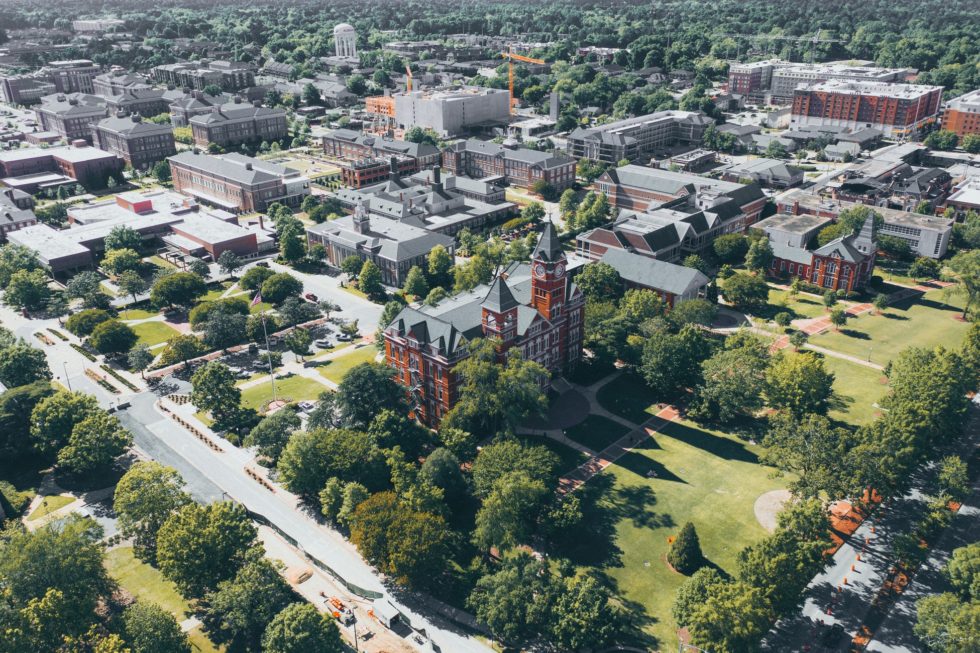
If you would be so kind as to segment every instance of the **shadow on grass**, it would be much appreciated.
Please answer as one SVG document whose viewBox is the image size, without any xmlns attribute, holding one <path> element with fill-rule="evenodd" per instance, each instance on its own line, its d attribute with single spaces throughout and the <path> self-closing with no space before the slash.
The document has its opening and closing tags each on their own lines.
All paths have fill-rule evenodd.
<svg viewBox="0 0 980 653">
<path fill-rule="evenodd" d="M 747 449 L 744 444 L 695 428 L 676 422 L 671 422 L 661 430 L 662 434 L 676 439 L 703 450 L 726 460 L 735 460 L 754 464 L 759 462 L 758 456 Z"/>
<path fill-rule="evenodd" d="M 886 313 L 880 313 L 879 315 L 888 319 L 906 321 L 910 319 L 908 316 L 902 315 L 898 315 L 891 313 L 884 312 Z"/>
<path fill-rule="evenodd" d="M 864 332 L 858 331 L 854 329 L 840 329 L 839 333 L 848 337 L 861 340 L 871 340 L 871 336 Z"/>
<path fill-rule="evenodd" d="M 635 450 L 627 453 L 618 459 L 614 464 L 635 474 L 643 478 L 656 478 L 662 480 L 683 483 L 687 484 L 685 480 L 679 477 L 669 470 L 662 464 L 648 457 L 641 454 Z"/>
</svg>

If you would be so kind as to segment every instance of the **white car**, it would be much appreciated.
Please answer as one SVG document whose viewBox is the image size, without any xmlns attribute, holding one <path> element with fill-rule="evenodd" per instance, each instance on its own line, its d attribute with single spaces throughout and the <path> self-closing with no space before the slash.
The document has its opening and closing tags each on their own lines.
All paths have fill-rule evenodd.
<svg viewBox="0 0 980 653">
<path fill-rule="evenodd" d="M 317 347 L 324 348 L 328 348 L 333 346 L 330 340 L 326 338 L 322 338 L 314 341 L 314 343 Z"/>
</svg>

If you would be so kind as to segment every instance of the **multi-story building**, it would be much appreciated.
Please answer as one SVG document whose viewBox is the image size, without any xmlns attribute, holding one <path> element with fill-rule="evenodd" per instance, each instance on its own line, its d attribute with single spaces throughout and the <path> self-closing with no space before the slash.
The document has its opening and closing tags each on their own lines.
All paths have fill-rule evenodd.
<svg viewBox="0 0 980 653">
<path fill-rule="evenodd" d="M 746 96 L 750 101 L 757 102 L 763 101 L 765 94 L 771 88 L 773 71 L 779 67 L 793 65 L 789 62 L 776 59 L 746 63 L 732 63 L 729 69 L 728 88 L 730 93 Z"/>
<path fill-rule="evenodd" d="M 695 269 L 661 260 L 623 249 L 612 248 L 607 250 L 598 260 L 610 266 L 616 270 L 625 289 L 646 289 L 657 293 L 668 308 L 672 308 L 680 302 L 705 296 L 707 287 L 711 280 L 703 273 Z"/>
<path fill-rule="evenodd" d="M 231 94 L 225 93 L 215 96 L 208 95 L 201 91 L 191 91 L 190 94 L 171 102 L 168 108 L 171 114 L 171 122 L 174 127 L 188 127 L 190 118 L 196 116 L 211 113 L 215 107 L 220 107 L 231 102 L 235 99 Z"/>
<path fill-rule="evenodd" d="M 0 176 L 4 185 L 29 193 L 35 193 L 39 188 L 54 187 L 67 183 L 81 183 L 87 187 L 98 189 L 104 188 L 107 176 L 121 172 L 125 162 L 114 154 L 87 145 L 84 141 L 77 141 L 72 146 L 24 148 L 0 152 Z"/>
<path fill-rule="evenodd" d="M 804 180 L 804 171 L 783 161 L 765 158 L 757 158 L 722 167 L 718 172 L 720 177 L 726 181 L 739 182 L 744 179 L 750 179 L 754 182 L 764 186 L 776 188 L 787 188 L 801 184 Z"/>
<path fill-rule="evenodd" d="M 386 363 L 396 372 L 396 380 L 406 388 L 414 417 L 434 428 L 459 399 L 459 379 L 453 368 L 468 355 L 467 344 L 478 337 L 498 340 L 501 357 L 514 349 L 524 358 L 539 363 L 554 374 L 560 374 L 574 367 L 580 359 L 584 332 L 584 296 L 567 274 L 567 262 L 553 224 L 548 222 L 529 263 L 515 263 L 488 286 L 484 285 L 442 301 L 436 306 L 415 305 L 404 308 L 384 331 Z"/>
<path fill-rule="evenodd" d="M 176 149 L 172 126 L 168 124 L 158 124 L 144 121 L 137 113 L 130 116 L 123 115 L 105 118 L 93 127 L 93 136 L 94 146 L 117 155 L 133 168 L 144 170 L 156 163 L 176 154 Z"/>
<path fill-rule="evenodd" d="M 792 102 L 795 90 L 802 84 L 808 85 L 833 80 L 880 83 L 893 83 L 902 81 L 915 73 L 914 69 L 900 68 L 882 68 L 851 63 L 803 64 L 774 59 L 756 62 L 732 64 L 729 69 L 728 90 L 732 93 L 746 96 L 752 102 L 760 103 L 767 100 L 774 104 L 787 104 Z"/>
<path fill-rule="evenodd" d="M 41 70 L 41 74 L 49 77 L 56 87 L 56 92 L 63 93 L 85 93 L 90 94 L 94 93 L 93 79 L 101 73 L 101 68 L 90 60 L 84 59 L 76 60 L 52 61 Z"/>
<path fill-rule="evenodd" d="M 885 137 L 902 139 L 913 137 L 925 126 L 936 121 L 941 105 L 942 87 L 906 84 L 889 84 L 833 80 L 795 89 L 790 123 L 794 129 L 825 125 L 844 128 L 856 129 L 868 127 L 880 129 Z"/>
<path fill-rule="evenodd" d="M 91 142 L 91 127 L 108 114 L 106 99 L 93 95 L 79 93 L 50 95 L 41 98 L 41 103 L 35 110 L 39 122 L 44 130 L 57 133 L 68 142 L 81 139 Z"/>
<path fill-rule="evenodd" d="M 120 19 L 103 18 L 97 19 L 88 19 L 74 20 L 72 23 L 72 29 L 78 33 L 100 33 L 107 32 L 111 30 L 123 28 L 126 22 Z"/>
<path fill-rule="evenodd" d="M 401 93 L 394 95 L 394 121 L 401 129 L 408 129 L 413 127 L 430 128 L 443 137 L 459 136 L 475 129 L 507 125 L 510 113 L 510 99 L 508 90 L 474 87 L 467 88 Z"/>
<path fill-rule="evenodd" d="M 345 259 L 355 256 L 363 260 L 371 260 L 380 270 L 383 284 L 394 287 L 401 286 L 413 266 L 425 267 L 429 252 L 439 244 L 450 252 L 454 252 L 455 242 L 452 237 L 425 229 L 416 222 L 381 216 L 370 212 L 366 200 L 355 208 L 354 214 L 306 228 L 309 245 L 322 244 L 326 250 L 326 260 L 329 265 L 339 269 Z"/>
<path fill-rule="evenodd" d="M 678 143 L 700 144 L 705 130 L 713 121 L 702 113 L 682 111 L 663 111 L 622 120 L 590 128 L 577 128 L 570 133 L 567 140 L 567 153 L 576 160 L 584 158 L 614 165 L 624 159 L 632 161 L 651 154 L 657 149 Z"/>
<path fill-rule="evenodd" d="M 575 179 L 576 161 L 567 156 L 518 147 L 507 147 L 490 142 L 473 139 L 453 143 L 442 154 L 442 164 L 449 172 L 474 178 L 499 177 L 507 184 L 528 187 L 539 181 L 547 183 L 557 191 L 561 191 L 574 185 Z"/>
<path fill-rule="evenodd" d="M 93 93 L 107 98 L 125 93 L 126 91 L 139 89 L 140 90 L 151 88 L 145 77 L 122 70 L 115 70 L 96 76 L 93 80 Z"/>
<path fill-rule="evenodd" d="M 913 212 L 874 205 L 873 210 L 880 214 L 884 221 L 877 232 L 877 236 L 893 236 L 907 242 L 915 256 L 941 259 L 948 250 L 952 235 L 954 219 L 921 214 Z M 788 191 L 776 198 L 777 210 L 781 213 L 796 215 L 807 215 L 825 217 L 835 220 L 842 211 L 853 208 L 862 204 L 839 200 L 827 199 L 809 192 L 797 189 Z"/>
<path fill-rule="evenodd" d="M 11 104 L 22 105 L 32 105 L 38 103 L 42 97 L 56 93 L 56 89 L 53 83 L 45 78 L 33 75 L 5 75 L 0 77 L 0 101 Z"/>
<path fill-rule="evenodd" d="M 197 62 L 184 62 L 157 66 L 152 69 L 152 75 L 155 80 L 179 87 L 200 90 L 213 85 L 229 91 L 233 91 L 255 86 L 255 66 L 249 63 L 220 60 L 212 61 L 202 60 Z"/>
<path fill-rule="evenodd" d="M 406 169 L 399 165 L 399 171 L 404 174 L 412 174 L 426 168 L 439 165 L 441 156 L 439 148 L 427 143 L 417 143 L 366 134 L 348 129 L 337 129 L 321 138 L 325 155 L 351 162 L 377 158 L 388 160 L 392 156 L 412 162 L 411 169 Z"/>
<path fill-rule="evenodd" d="M 408 176 L 417 171 L 417 161 L 411 158 L 394 156 L 389 158 L 368 158 L 352 161 L 346 161 L 340 164 L 342 185 L 355 189 L 361 189 L 381 183 L 388 179 L 393 171 L 400 176 Z"/>
<path fill-rule="evenodd" d="M 836 239 L 816 249 L 809 249 L 805 243 L 798 244 L 796 230 L 789 224 L 793 221 L 787 217 L 777 230 L 765 229 L 774 255 L 766 272 L 771 276 L 782 279 L 796 277 L 806 282 L 828 290 L 849 292 L 862 290 L 871 279 L 877 250 L 877 245 L 872 218 L 868 218 L 857 235 L 850 234 Z M 804 229 L 808 229 L 812 221 L 810 216 L 804 216 Z M 791 234 L 789 239 L 782 239 L 781 234 L 787 231 Z"/>
<path fill-rule="evenodd" d="M 191 117 L 188 121 L 192 131 L 195 144 L 205 147 L 212 143 L 225 147 L 246 143 L 264 141 L 268 142 L 281 140 L 288 135 L 287 112 L 280 108 L 269 108 L 237 101 L 217 107 L 213 107 L 211 111 Z"/>
<path fill-rule="evenodd" d="M 276 202 L 290 206 L 298 206 L 310 193 L 309 180 L 297 171 L 286 167 L 234 153 L 222 155 L 205 155 L 194 150 L 183 152 L 169 158 L 174 186 L 177 191 L 196 197 L 203 202 L 227 209 L 240 212 L 265 211 L 269 204 Z"/>
<path fill-rule="evenodd" d="M 690 173 L 679 172 L 630 164 L 622 167 L 609 169 L 595 181 L 595 187 L 598 192 L 605 193 L 611 205 L 617 208 L 644 211 L 687 197 L 710 201 L 731 199 L 745 217 L 747 227 L 757 220 L 766 202 L 766 197 L 757 183 L 746 184 L 709 178 Z"/>
<path fill-rule="evenodd" d="M 980 88 L 947 102 L 942 116 L 942 129 L 953 132 L 962 137 L 972 134 L 980 134 Z"/>
<path fill-rule="evenodd" d="M 106 97 L 107 110 L 111 113 L 124 112 L 128 114 L 136 113 L 148 118 L 168 113 L 170 104 L 183 98 L 187 95 L 180 90 L 148 88 L 130 88 L 116 95 Z"/>
<path fill-rule="evenodd" d="M 8 233 L 37 223 L 37 218 L 33 211 L 34 203 L 33 197 L 29 194 L 19 190 L 9 188 L 0 189 L 0 242 L 6 242 Z"/>
</svg>

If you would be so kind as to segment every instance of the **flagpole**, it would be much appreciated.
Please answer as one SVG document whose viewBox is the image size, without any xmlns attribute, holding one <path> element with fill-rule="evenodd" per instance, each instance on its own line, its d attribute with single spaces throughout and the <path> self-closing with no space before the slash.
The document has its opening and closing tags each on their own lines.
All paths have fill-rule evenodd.
<svg viewBox="0 0 980 653">
<path fill-rule="evenodd" d="M 269 342 L 265 317 L 265 308 L 260 312 L 260 317 L 262 322 L 267 354 L 267 360 L 270 370 L 270 380 L 272 388 L 272 401 L 276 403 L 277 399 L 274 374 L 274 367 L 271 356 L 271 348 Z M 262 300 L 260 291 L 252 298 L 251 307 L 259 304 Z"/>
</svg>

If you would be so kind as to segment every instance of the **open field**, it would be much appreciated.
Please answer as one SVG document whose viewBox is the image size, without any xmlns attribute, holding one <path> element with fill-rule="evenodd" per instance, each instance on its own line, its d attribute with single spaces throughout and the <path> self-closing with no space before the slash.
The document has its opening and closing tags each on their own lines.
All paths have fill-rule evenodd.
<svg viewBox="0 0 980 653">
<path fill-rule="evenodd" d="M 329 390 L 325 385 L 306 377 L 296 375 L 288 378 L 275 378 L 276 398 L 291 401 L 315 400 L 321 393 Z M 261 411 L 262 407 L 273 399 L 272 386 L 267 376 L 263 382 L 242 390 L 242 405 Z"/>
<path fill-rule="evenodd" d="M 833 387 L 837 400 L 829 413 L 830 417 L 856 426 L 872 421 L 879 412 L 874 406 L 889 390 L 883 373 L 875 369 L 835 357 L 824 356 L 825 367 L 835 375 Z"/>
<path fill-rule="evenodd" d="M 159 312 L 136 308 L 137 309 L 128 309 L 119 312 L 119 319 L 126 321 L 131 320 L 139 320 L 151 318 L 159 314 Z"/>
<path fill-rule="evenodd" d="M 157 320 L 152 322 L 144 322 L 130 326 L 139 338 L 138 343 L 151 347 L 165 342 L 179 333 L 177 331 L 165 323 Z"/>
<path fill-rule="evenodd" d="M 374 346 L 368 345 L 359 348 L 328 361 L 324 361 L 323 365 L 318 370 L 323 377 L 336 383 L 340 383 L 343 378 L 350 369 L 362 363 L 374 361 L 379 352 Z"/>
<path fill-rule="evenodd" d="M 810 295 L 801 293 L 794 297 L 787 291 L 778 289 L 770 289 L 768 310 L 764 311 L 766 317 L 770 319 L 779 312 L 790 312 L 794 319 L 819 317 L 828 313 L 821 299 Z"/>
<path fill-rule="evenodd" d="M 810 338 L 812 344 L 837 351 L 882 365 L 886 364 L 907 347 L 933 348 L 938 345 L 958 348 L 970 325 L 957 319 L 964 304 L 962 296 L 952 295 L 947 304 L 943 298 L 943 290 L 934 290 L 916 300 L 901 302 L 891 306 L 882 314 L 866 314 L 851 319 L 838 331 L 831 329 L 824 333 Z"/>
</svg>

